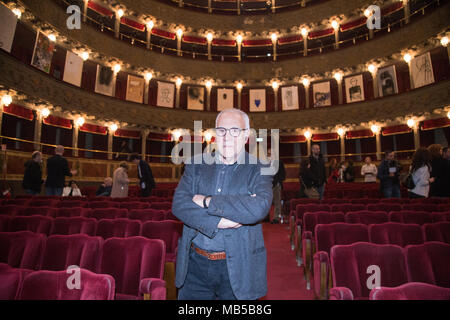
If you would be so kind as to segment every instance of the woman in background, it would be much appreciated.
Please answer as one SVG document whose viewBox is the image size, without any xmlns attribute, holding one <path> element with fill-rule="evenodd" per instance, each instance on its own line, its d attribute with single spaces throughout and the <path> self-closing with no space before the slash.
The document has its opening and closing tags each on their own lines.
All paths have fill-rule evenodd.
<svg viewBox="0 0 450 320">
<path fill-rule="evenodd" d="M 431 158 L 431 153 L 425 148 L 420 148 L 414 153 L 412 163 L 410 169 L 415 187 L 412 189 L 408 189 L 409 198 L 424 198 L 428 197 L 430 189 L 430 176 L 431 164 L 430 166 Z"/>
<path fill-rule="evenodd" d="M 113 178 L 113 184 L 111 193 L 111 197 L 114 198 L 123 197 L 127 197 L 128 195 L 129 178 L 128 177 L 128 164 L 125 162 L 121 162 L 118 168 L 114 171 Z"/>
</svg>

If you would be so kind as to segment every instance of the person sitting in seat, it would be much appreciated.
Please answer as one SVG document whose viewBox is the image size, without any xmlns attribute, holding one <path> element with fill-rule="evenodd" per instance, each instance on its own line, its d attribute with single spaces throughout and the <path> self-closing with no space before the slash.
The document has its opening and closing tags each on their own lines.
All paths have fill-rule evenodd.
<svg viewBox="0 0 450 320">
<path fill-rule="evenodd" d="M 62 196 L 64 197 L 71 196 L 82 196 L 81 192 L 77 185 L 75 181 L 72 180 L 71 182 L 70 180 L 66 187 L 64 187 Z"/>
<path fill-rule="evenodd" d="M 101 184 L 96 192 L 96 196 L 110 196 L 111 194 L 112 186 L 113 182 L 112 178 L 108 177 L 106 177 L 103 184 Z"/>
</svg>

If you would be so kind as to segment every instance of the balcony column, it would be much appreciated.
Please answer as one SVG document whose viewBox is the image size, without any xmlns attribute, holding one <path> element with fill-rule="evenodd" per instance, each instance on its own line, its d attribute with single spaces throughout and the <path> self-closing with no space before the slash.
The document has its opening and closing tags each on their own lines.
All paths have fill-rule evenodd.
<svg viewBox="0 0 450 320">
<path fill-rule="evenodd" d="M 146 160 L 146 151 L 147 139 L 150 132 L 149 129 L 145 129 L 141 131 L 141 156 L 143 160 Z"/>
<path fill-rule="evenodd" d="M 72 154 L 74 157 L 78 157 L 78 137 L 79 129 L 78 125 L 74 124 L 73 127 L 72 145 Z"/>
<path fill-rule="evenodd" d="M 108 146 L 108 150 L 107 158 L 108 160 L 112 160 L 113 158 L 113 141 L 114 131 L 110 129 L 108 131 L 108 142 L 107 140 Z"/>
<path fill-rule="evenodd" d="M 34 146 L 34 150 L 42 151 L 42 148 L 40 142 L 41 142 L 42 126 L 43 117 L 41 113 L 42 112 L 37 111 L 37 116 L 35 121 L 34 134 L 34 140 L 35 142 Z"/>
<path fill-rule="evenodd" d="M 83 11 L 83 22 L 87 22 L 87 18 L 88 6 L 89 0 L 84 0 Z"/>
</svg>

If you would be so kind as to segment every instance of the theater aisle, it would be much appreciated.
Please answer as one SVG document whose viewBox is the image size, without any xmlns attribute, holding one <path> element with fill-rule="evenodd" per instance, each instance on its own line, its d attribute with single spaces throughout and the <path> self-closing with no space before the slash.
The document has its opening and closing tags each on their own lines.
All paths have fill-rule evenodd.
<svg viewBox="0 0 450 320">
<path fill-rule="evenodd" d="M 295 261 L 294 252 L 290 250 L 288 225 L 264 223 L 263 228 L 264 239 L 267 250 L 267 261 L 268 293 L 264 299 L 271 300 L 309 300 L 314 299 L 314 294 L 312 290 L 306 290 L 306 283 L 303 277 L 303 268 L 297 266 Z"/>
</svg>

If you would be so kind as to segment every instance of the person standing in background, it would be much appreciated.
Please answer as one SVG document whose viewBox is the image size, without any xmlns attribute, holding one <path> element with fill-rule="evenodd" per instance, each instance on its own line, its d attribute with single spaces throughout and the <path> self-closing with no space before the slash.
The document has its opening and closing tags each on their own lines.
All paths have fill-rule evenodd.
<svg viewBox="0 0 450 320">
<path fill-rule="evenodd" d="M 376 181 L 378 171 L 376 166 L 372 163 L 371 157 L 367 156 L 365 159 L 365 163 L 361 168 L 361 174 L 364 178 L 364 182 L 367 183 L 375 183 Z"/>
<path fill-rule="evenodd" d="M 47 177 L 45 185 L 46 189 L 46 195 L 51 196 L 61 196 L 65 185 L 65 176 L 71 177 L 77 174 L 77 170 L 70 170 L 67 159 L 63 157 L 64 152 L 64 148 L 61 144 L 55 147 L 55 155 L 47 160 Z"/>
<path fill-rule="evenodd" d="M 401 198 L 400 185 L 400 181 L 399 177 L 400 173 L 400 167 L 398 163 L 395 159 L 395 153 L 392 151 L 385 151 L 385 159 L 381 162 L 379 167 L 377 176 L 380 181 L 380 190 L 382 194 L 385 198 Z"/>
<path fill-rule="evenodd" d="M 129 161 L 130 157 L 130 155 L 132 152 L 132 151 L 128 145 L 126 140 L 123 140 L 120 147 L 119 151 L 115 156 L 115 160 L 124 160 Z"/>
<path fill-rule="evenodd" d="M 447 145 L 447 147 L 444 147 L 442 152 L 444 160 L 445 168 L 444 172 L 445 172 L 444 178 L 445 177 L 443 185 L 444 191 L 444 196 L 446 197 L 450 197 L 450 149 Z"/>
<path fill-rule="evenodd" d="M 431 180 L 429 196 L 432 197 L 445 197 L 447 190 L 445 190 L 445 161 L 441 153 L 442 147 L 438 144 L 431 144 L 428 148 L 431 154 Z"/>
<path fill-rule="evenodd" d="M 272 159 L 271 149 L 269 148 L 267 151 L 267 155 L 268 159 L 272 162 L 272 166 L 279 169 L 275 175 L 274 175 L 272 183 L 273 185 L 273 194 L 274 214 L 275 220 L 274 218 L 273 223 L 278 223 L 278 218 L 282 219 L 282 198 L 283 182 L 286 178 L 286 173 L 284 164 L 281 159 Z"/>
<path fill-rule="evenodd" d="M 420 148 L 416 150 L 413 156 L 412 163 L 410 168 L 410 172 L 415 186 L 413 189 L 408 189 L 409 198 L 424 198 L 428 197 L 429 193 L 430 186 L 431 154 L 426 148 Z"/>
<path fill-rule="evenodd" d="M 138 176 L 140 180 L 141 197 L 148 197 L 151 195 L 151 191 L 156 185 L 153 176 L 152 171 L 149 165 L 146 161 L 140 159 L 139 155 L 135 153 L 130 156 L 130 161 L 137 165 Z"/>
<path fill-rule="evenodd" d="M 25 171 L 23 179 L 22 185 L 27 195 L 39 195 L 41 191 L 41 187 L 44 181 L 42 179 L 42 171 L 41 167 L 42 159 L 42 154 L 38 151 L 34 151 L 32 154 L 32 158 L 25 163 Z"/>
<path fill-rule="evenodd" d="M 350 182 L 354 182 L 355 178 L 355 172 L 352 160 L 349 160 L 348 159 L 346 168 L 344 172 L 344 181 L 348 183 Z"/>
<path fill-rule="evenodd" d="M 326 183 L 326 173 L 324 161 L 322 154 L 320 152 L 320 146 L 317 144 L 313 144 L 311 148 L 311 154 L 309 158 L 310 162 L 310 168 L 312 175 L 314 184 L 313 187 L 318 190 L 319 196 L 320 201 L 323 199 L 324 191 Z"/>
<path fill-rule="evenodd" d="M 111 193 L 111 197 L 114 198 L 126 197 L 128 196 L 128 192 L 129 184 L 130 181 L 128 177 L 128 164 L 125 162 L 121 162 L 118 168 L 114 171 L 113 178 L 113 184 Z"/>
</svg>

